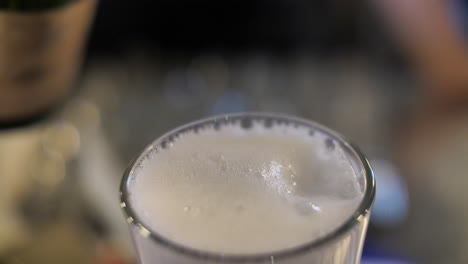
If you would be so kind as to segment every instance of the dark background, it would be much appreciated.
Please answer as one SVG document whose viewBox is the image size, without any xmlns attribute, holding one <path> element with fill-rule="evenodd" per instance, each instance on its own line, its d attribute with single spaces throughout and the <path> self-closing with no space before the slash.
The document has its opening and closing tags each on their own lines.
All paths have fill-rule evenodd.
<svg viewBox="0 0 468 264">
<path fill-rule="evenodd" d="M 211 1 L 207 0 L 197 1 L 160 1 L 140 0 L 136 5 L 129 5 L 123 1 L 101 0 L 99 4 L 99 9 L 91 35 L 89 50 L 90 54 L 121 52 L 134 45 L 145 45 L 148 49 L 165 53 L 197 54 L 207 52 L 239 53 L 244 52 L 268 52 L 280 54 L 295 53 L 299 51 L 308 51 L 320 56 L 330 56 L 346 52 L 360 52 L 369 53 L 385 47 L 387 52 L 392 52 L 388 39 L 383 32 L 382 26 L 377 23 L 374 14 L 366 2 L 361 0 L 351 2 L 338 0 L 330 1 L 307 1 L 303 0 L 287 1 Z"/>
</svg>

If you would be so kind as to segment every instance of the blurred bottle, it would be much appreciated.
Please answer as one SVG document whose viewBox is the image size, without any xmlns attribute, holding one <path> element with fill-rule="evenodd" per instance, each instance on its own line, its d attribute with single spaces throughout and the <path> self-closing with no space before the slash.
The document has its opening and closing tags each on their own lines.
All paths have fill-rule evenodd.
<svg viewBox="0 0 468 264">
<path fill-rule="evenodd" d="M 43 118 L 63 103 L 71 92 L 80 67 L 84 47 L 96 6 L 97 0 L 0 0 L 0 263 L 4 263 L 5 258 L 10 254 L 20 249 L 25 249 L 36 240 L 42 238 L 38 233 L 48 220 L 58 215 L 57 211 L 60 206 L 61 198 L 68 161 L 73 157 L 47 147 L 61 145 L 65 142 L 72 142 L 75 150 L 79 140 L 78 135 L 73 126 L 52 118 Z M 56 128 L 69 130 L 72 140 L 62 139 L 63 132 L 49 134 Z M 52 263 L 35 258 L 32 262 L 20 263 Z M 17 129 L 7 129 L 31 123 L 35 124 Z"/>
<path fill-rule="evenodd" d="M 89 27 L 92 20 L 97 0 L 0 0 L 0 127 L 10 127 L 31 122 L 45 115 L 63 102 L 72 89 L 82 58 L 82 54 Z"/>
</svg>

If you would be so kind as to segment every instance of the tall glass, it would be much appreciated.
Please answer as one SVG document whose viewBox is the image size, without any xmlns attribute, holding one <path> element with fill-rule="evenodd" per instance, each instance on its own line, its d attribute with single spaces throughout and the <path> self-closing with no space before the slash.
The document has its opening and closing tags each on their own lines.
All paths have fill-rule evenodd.
<svg viewBox="0 0 468 264">
<path fill-rule="evenodd" d="M 142 264 L 152 264 L 229 263 L 272 263 L 296 264 L 325 263 L 330 264 L 359 263 L 370 214 L 375 194 L 375 182 L 373 173 L 369 163 L 358 149 L 346 141 L 343 137 L 331 130 L 317 123 L 310 121 L 293 117 L 274 114 L 253 113 L 236 114 L 219 116 L 201 120 L 185 125 L 167 133 L 153 142 L 129 165 L 122 179 L 120 194 L 121 206 L 125 214 L 139 259 Z M 346 157 L 356 173 L 359 184 L 364 195 L 357 209 L 348 219 L 343 219 L 343 224 L 320 238 L 310 241 L 299 246 L 274 252 L 244 255 L 230 255 L 199 250 L 191 248 L 165 238 L 159 234 L 157 230 L 151 230 L 135 212 L 129 200 L 129 191 L 130 177 L 134 176 L 134 172 L 149 152 L 164 145 L 177 135 L 187 131 L 194 131 L 207 125 L 217 126 L 227 122 L 251 122 L 260 120 L 266 122 L 277 122 L 295 126 L 306 126 L 312 131 L 318 131 L 327 136 L 343 149 Z M 249 237 L 244 237 L 247 242 Z"/>
</svg>

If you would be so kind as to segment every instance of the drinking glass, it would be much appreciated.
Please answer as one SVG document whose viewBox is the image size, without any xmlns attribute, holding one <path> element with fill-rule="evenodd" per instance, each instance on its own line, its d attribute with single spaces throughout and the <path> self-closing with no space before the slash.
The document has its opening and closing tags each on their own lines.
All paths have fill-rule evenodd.
<svg viewBox="0 0 468 264">
<path fill-rule="evenodd" d="M 353 145 L 346 141 L 342 136 L 320 124 L 310 121 L 294 117 L 276 114 L 262 113 L 239 113 L 212 117 L 184 125 L 169 132 L 154 141 L 129 165 L 122 179 L 120 193 L 121 205 L 127 220 L 136 251 L 141 264 L 188 264 L 229 263 L 260 264 L 264 263 L 275 264 L 308 264 L 312 263 L 321 264 L 354 264 L 359 263 L 376 188 L 373 172 L 369 163 L 362 153 Z M 147 156 L 148 153 L 158 148 L 164 148 L 175 136 L 188 131 L 194 131 L 208 125 L 215 127 L 228 123 L 240 122 L 244 126 L 256 121 L 261 121 L 268 125 L 275 122 L 289 125 L 306 127 L 313 131 L 319 132 L 343 149 L 346 157 L 354 169 L 360 187 L 364 194 L 359 206 L 348 219 L 343 219 L 343 224 L 325 235 L 314 240 L 309 241 L 299 246 L 274 252 L 244 255 L 240 254 L 234 255 L 198 250 L 170 240 L 160 235 L 157 230 L 150 229 L 148 224 L 142 221 L 134 209 L 129 199 L 129 186 L 131 178 L 137 176 L 135 170 Z M 250 238 L 245 236 L 246 241 Z"/>
</svg>

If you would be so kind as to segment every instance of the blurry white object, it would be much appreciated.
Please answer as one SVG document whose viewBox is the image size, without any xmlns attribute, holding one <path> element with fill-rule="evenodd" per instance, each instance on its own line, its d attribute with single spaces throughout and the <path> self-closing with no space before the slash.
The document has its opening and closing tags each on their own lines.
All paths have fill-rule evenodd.
<svg viewBox="0 0 468 264">
<path fill-rule="evenodd" d="M 104 134 L 100 125 L 99 109 L 93 104 L 89 102 L 81 102 L 77 110 L 79 114 L 81 121 L 78 125 L 81 131 L 81 152 L 78 158 L 78 166 L 81 188 L 82 192 L 84 193 L 83 197 L 92 208 L 99 218 L 104 220 L 106 227 L 110 230 L 111 240 L 116 241 L 123 251 L 122 253 L 130 252 L 131 244 L 126 223 L 120 208 L 118 193 L 121 177 L 125 168 L 119 160 L 117 152 L 113 150 L 108 138 Z"/>
</svg>

